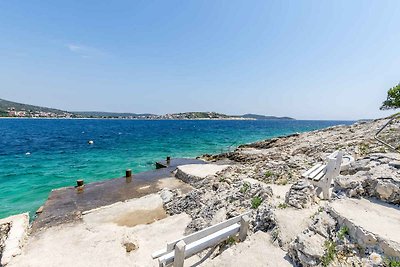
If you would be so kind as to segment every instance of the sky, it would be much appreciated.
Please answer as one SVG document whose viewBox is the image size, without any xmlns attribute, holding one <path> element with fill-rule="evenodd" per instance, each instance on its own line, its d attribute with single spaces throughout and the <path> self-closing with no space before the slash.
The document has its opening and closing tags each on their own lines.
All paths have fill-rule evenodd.
<svg viewBox="0 0 400 267">
<path fill-rule="evenodd" d="M 213 111 L 233 115 L 249 113 L 280 116 L 289 116 L 299 119 L 328 119 L 349 120 L 384 117 L 395 111 L 380 111 L 379 107 L 386 97 L 387 90 L 400 82 L 400 1 L 316 1 L 238 1 L 232 0 L 172 1 L 45 1 L 6 1 L 0 1 L 0 98 L 13 101 L 74 111 L 103 111 L 159 114 L 192 111 Z"/>
</svg>

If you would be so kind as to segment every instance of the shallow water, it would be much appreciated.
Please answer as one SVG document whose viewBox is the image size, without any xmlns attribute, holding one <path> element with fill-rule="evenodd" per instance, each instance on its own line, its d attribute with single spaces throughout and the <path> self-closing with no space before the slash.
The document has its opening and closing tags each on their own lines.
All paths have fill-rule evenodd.
<svg viewBox="0 0 400 267">
<path fill-rule="evenodd" d="M 176 157 L 193 157 L 208 153 L 219 153 L 234 149 L 237 145 L 282 135 L 313 130 L 340 124 L 352 124 L 348 121 L 202 121 L 102 120 L 12 119 L 0 119 L 0 218 L 26 211 L 33 212 L 44 203 L 50 191 L 55 188 L 75 185 L 76 179 L 85 179 L 84 183 L 123 176 L 126 168 L 131 168 L 134 173 L 154 169 L 154 162 L 167 156 Z M 95 144 L 89 145 L 88 140 L 93 140 Z"/>
</svg>

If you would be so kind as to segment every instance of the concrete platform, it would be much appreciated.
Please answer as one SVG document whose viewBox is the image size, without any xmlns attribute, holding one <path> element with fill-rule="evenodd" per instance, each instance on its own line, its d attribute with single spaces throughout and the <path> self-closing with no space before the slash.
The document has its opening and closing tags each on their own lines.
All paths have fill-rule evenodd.
<svg viewBox="0 0 400 267">
<path fill-rule="evenodd" d="M 134 212 L 145 210 L 151 213 L 158 206 L 162 204 L 161 197 L 157 194 L 152 194 L 141 198 L 94 210 L 83 216 L 82 220 L 76 222 L 55 226 L 30 236 L 20 255 L 14 258 L 7 266 L 16 267 L 24 266 L 29 267 L 51 267 L 55 266 L 66 267 L 73 266 L 77 267 L 137 266 L 158 266 L 158 262 L 151 258 L 151 253 L 158 248 L 165 246 L 167 242 L 183 236 L 185 229 L 192 219 L 184 213 L 159 220 L 144 222 L 135 225 L 127 224 L 121 224 L 119 219 Z M 124 244 L 132 243 L 132 251 L 128 252 Z M 132 217 L 125 222 L 133 222 L 136 218 Z"/>
<path fill-rule="evenodd" d="M 69 187 L 53 190 L 43 207 L 43 210 L 32 224 L 32 233 L 40 229 L 74 221 L 80 220 L 82 212 L 94 209 L 102 206 L 106 206 L 114 203 L 134 198 L 138 198 L 149 194 L 157 192 L 169 185 L 165 181 L 173 182 L 165 179 L 174 179 L 172 172 L 176 170 L 175 164 L 193 164 L 193 162 L 201 162 L 202 165 L 206 162 L 193 159 L 175 159 L 171 165 L 165 168 L 134 174 L 131 181 L 128 180 L 124 177 L 86 184 L 81 190 L 74 187 Z M 178 187 L 185 187 L 184 183 L 175 181 L 171 189 Z"/>
<path fill-rule="evenodd" d="M 349 228 L 349 232 L 352 237 L 356 239 L 359 244 L 369 246 L 377 246 L 381 248 L 387 256 L 400 257 L 400 209 L 399 207 L 375 200 L 345 198 L 347 199 L 338 200 L 333 202 L 329 205 L 331 213 L 338 221 L 340 225 L 345 225 Z"/>
</svg>

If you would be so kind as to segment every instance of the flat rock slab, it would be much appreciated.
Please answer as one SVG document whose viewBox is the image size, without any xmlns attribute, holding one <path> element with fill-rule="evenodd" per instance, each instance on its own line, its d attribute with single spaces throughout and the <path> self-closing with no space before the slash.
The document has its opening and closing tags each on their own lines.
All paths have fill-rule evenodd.
<svg viewBox="0 0 400 267">
<path fill-rule="evenodd" d="M 21 255 L 15 258 L 7 267 L 52 267 L 56 266 L 65 267 L 75 266 L 76 267 L 83 267 L 134 266 L 138 267 L 145 266 L 158 266 L 158 262 L 150 257 L 152 252 L 166 247 L 167 242 L 178 238 L 184 235 L 185 229 L 190 222 L 190 218 L 187 214 L 182 213 L 155 222 L 151 224 L 141 224 L 133 227 L 121 226 L 113 222 L 108 222 L 94 221 L 90 219 L 72 223 L 55 226 L 30 237 L 27 243 L 24 247 Z M 133 244 L 128 252 L 126 244 Z M 105 214 L 104 211 L 98 211 L 98 215 Z"/>
<path fill-rule="evenodd" d="M 374 245 L 375 243 L 380 246 L 388 253 L 396 256 L 400 256 L 400 209 L 399 207 L 375 200 L 346 198 L 341 200 L 335 201 L 330 204 L 331 211 L 333 216 L 350 228 L 350 234 L 355 236 L 359 242 L 369 245 Z"/>
<path fill-rule="evenodd" d="M 167 215 L 163 208 L 163 201 L 159 194 L 151 194 L 140 198 L 129 200 L 124 202 L 120 202 L 107 206 L 105 206 L 92 210 L 83 213 L 83 221 L 86 223 L 95 224 L 112 223 L 121 226 L 133 227 L 142 224 L 149 224 L 167 217 Z"/>
<path fill-rule="evenodd" d="M 178 172 L 181 172 L 189 176 L 200 178 L 205 178 L 208 176 L 214 175 L 230 166 L 228 165 L 207 164 L 191 164 L 187 165 L 184 165 L 177 168 Z"/>
<path fill-rule="evenodd" d="M 244 241 L 236 244 L 226 250 L 220 255 L 214 259 L 205 261 L 201 266 L 229 267 L 234 266 L 269 266 L 274 267 L 278 266 L 282 267 L 289 266 L 293 266 L 286 255 L 286 252 L 271 243 L 271 236 L 267 233 L 260 231 L 249 237 Z"/>
<path fill-rule="evenodd" d="M 319 205 L 314 205 L 310 207 L 303 209 L 298 209 L 291 207 L 286 208 L 282 209 L 278 208 L 274 210 L 274 212 L 279 229 L 279 237 L 281 241 L 283 249 L 288 250 L 290 242 L 291 242 L 308 227 L 312 220 L 312 216 L 318 211 Z"/>
</svg>

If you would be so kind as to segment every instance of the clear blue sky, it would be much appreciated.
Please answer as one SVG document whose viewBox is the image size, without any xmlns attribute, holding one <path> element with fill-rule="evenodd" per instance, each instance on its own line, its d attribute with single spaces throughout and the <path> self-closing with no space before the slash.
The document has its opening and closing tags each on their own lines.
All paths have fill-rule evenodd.
<svg viewBox="0 0 400 267">
<path fill-rule="evenodd" d="M 231 114 L 253 113 L 294 117 L 300 119 L 352 119 L 381 117 L 392 113 L 379 111 L 379 106 L 386 96 L 386 90 L 400 82 L 400 1 L 210 1 L 0 1 L 0 98 L 70 110 L 95 110 L 120 112 L 155 113 L 194 111 L 214 111 Z"/>
</svg>

